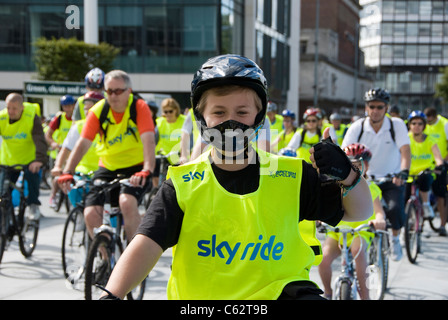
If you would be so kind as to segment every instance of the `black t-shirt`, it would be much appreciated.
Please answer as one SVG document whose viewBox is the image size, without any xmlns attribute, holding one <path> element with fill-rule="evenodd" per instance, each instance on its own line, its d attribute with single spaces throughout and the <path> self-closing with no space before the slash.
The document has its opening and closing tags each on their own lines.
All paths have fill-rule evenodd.
<svg viewBox="0 0 448 320">
<path fill-rule="evenodd" d="M 164 250 L 177 244 L 182 224 L 184 213 L 180 208 L 177 201 L 175 189 L 171 180 L 169 179 L 162 184 L 161 188 L 152 202 L 137 231 L 137 234 L 142 234 L 147 236 L 154 241 Z M 337 225 L 343 216 L 341 192 L 339 186 L 335 183 L 325 183 L 321 181 L 317 172 L 311 165 L 303 161 L 303 171 L 300 198 L 300 219 L 323 221 L 333 226 Z M 237 194 L 247 194 L 256 191 L 259 185 L 259 176 L 260 166 L 258 162 L 249 165 L 242 170 L 233 172 L 222 170 L 212 163 L 213 171 L 220 185 L 229 192 Z"/>
</svg>

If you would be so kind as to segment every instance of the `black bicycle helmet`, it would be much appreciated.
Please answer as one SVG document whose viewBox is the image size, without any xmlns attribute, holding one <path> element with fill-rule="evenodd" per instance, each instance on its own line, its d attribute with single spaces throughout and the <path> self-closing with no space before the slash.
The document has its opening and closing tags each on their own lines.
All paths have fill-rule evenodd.
<svg viewBox="0 0 448 320">
<path fill-rule="evenodd" d="M 380 88 L 373 88 L 375 89 L 371 89 L 365 93 L 364 99 L 366 102 L 375 101 L 379 101 L 389 104 L 390 100 L 390 95 L 388 91 L 384 89 Z"/>
<path fill-rule="evenodd" d="M 207 126 L 201 114 L 197 110 L 197 105 L 202 95 L 205 91 L 214 87 L 226 85 L 237 85 L 252 88 L 258 95 L 262 102 L 262 109 L 257 116 L 253 127 L 257 130 L 262 127 L 266 116 L 268 97 L 268 92 L 267 81 L 263 72 L 257 64 L 248 58 L 233 54 L 228 54 L 211 58 L 201 66 L 194 76 L 191 86 L 191 101 L 196 119 L 201 122 L 202 126 Z"/>
</svg>

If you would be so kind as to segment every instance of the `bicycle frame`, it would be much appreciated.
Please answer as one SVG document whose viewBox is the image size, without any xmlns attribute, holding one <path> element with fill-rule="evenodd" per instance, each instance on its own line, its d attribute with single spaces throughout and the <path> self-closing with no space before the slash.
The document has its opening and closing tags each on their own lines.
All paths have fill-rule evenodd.
<svg viewBox="0 0 448 320">
<path fill-rule="evenodd" d="M 322 226 L 327 229 L 336 233 L 340 233 L 342 238 L 341 257 L 341 266 L 342 268 L 340 273 L 334 282 L 334 287 L 332 300 L 336 300 L 340 299 L 342 292 L 342 285 L 344 282 L 348 283 L 349 288 L 351 288 L 350 298 L 355 300 L 357 298 L 358 290 L 358 286 L 356 273 L 355 268 L 355 260 L 357 256 L 353 257 L 350 250 L 350 246 L 348 246 L 347 237 L 348 234 L 354 235 L 359 233 L 362 230 L 371 229 L 372 227 L 370 225 L 366 224 L 361 225 L 354 229 L 353 228 L 339 227 L 333 227 L 322 222 Z M 362 244 L 358 253 L 362 251 Z"/>
</svg>

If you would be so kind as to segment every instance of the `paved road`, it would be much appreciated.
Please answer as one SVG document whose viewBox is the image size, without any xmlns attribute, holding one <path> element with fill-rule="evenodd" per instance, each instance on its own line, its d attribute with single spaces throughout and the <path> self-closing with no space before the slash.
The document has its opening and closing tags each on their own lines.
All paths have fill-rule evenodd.
<svg viewBox="0 0 448 320">
<path fill-rule="evenodd" d="M 17 241 L 13 241 L 4 255 L 0 268 L 0 300 L 28 300 L 32 299 L 53 300 L 83 300 L 83 292 L 71 288 L 67 286 L 62 273 L 60 247 L 62 236 L 62 231 L 66 213 L 56 213 L 48 207 L 48 191 L 42 191 L 41 200 L 43 204 L 41 210 L 44 216 L 41 221 L 41 226 L 36 249 L 31 258 L 27 259 L 20 254 Z M 389 288 L 385 298 L 389 300 L 443 300 L 448 299 L 448 237 L 440 237 L 431 231 L 426 231 L 423 246 L 423 254 L 419 255 L 417 264 L 413 265 L 408 262 L 406 256 L 399 262 L 391 262 L 389 277 Z M 145 299 L 166 300 L 166 284 L 170 273 L 171 251 L 166 251 L 148 278 Z M 319 284 L 321 283 L 316 268 L 311 271 L 311 279 Z"/>
</svg>

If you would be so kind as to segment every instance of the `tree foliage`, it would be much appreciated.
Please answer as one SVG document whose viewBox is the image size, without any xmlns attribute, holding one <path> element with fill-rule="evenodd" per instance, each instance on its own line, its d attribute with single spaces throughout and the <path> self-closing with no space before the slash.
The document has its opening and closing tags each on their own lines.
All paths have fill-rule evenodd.
<svg viewBox="0 0 448 320">
<path fill-rule="evenodd" d="M 85 76 L 88 71 L 95 67 L 102 69 L 106 73 L 113 69 L 113 63 L 120 50 L 112 45 L 105 43 L 101 43 L 98 45 L 88 44 L 75 38 L 66 39 L 66 38 L 55 39 L 38 38 L 33 44 L 36 49 L 34 57 L 39 80 L 62 81 L 83 81 Z"/>
<path fill-rule="evenodd" d="M 448 102 L 448 67 L 446 67 L 441 69 L 441 70 L 443 73 L 443 74 L 441 82 L 438 83 L 436 87 L 436 97 L 440 97 L 441 98 L 446 102 Z"/>
</svg>

